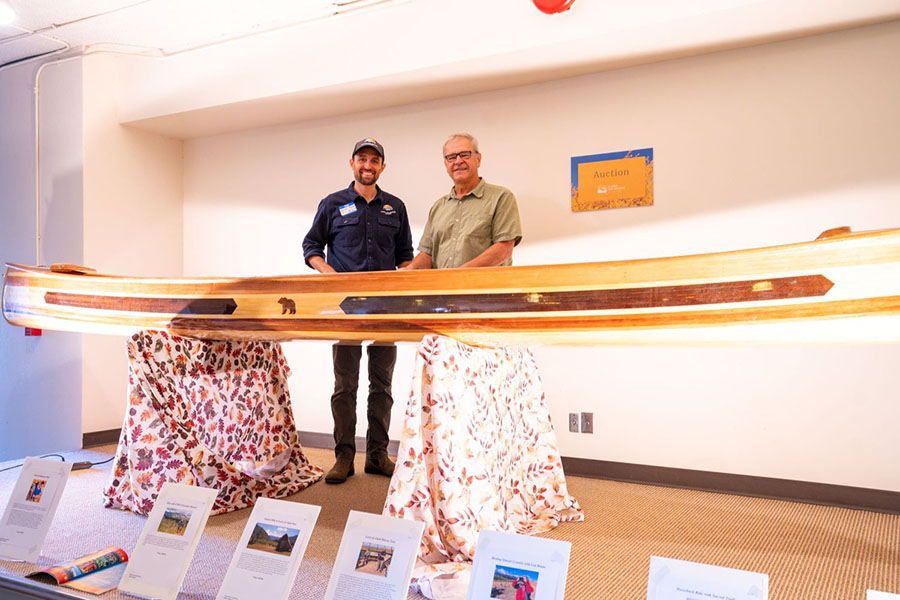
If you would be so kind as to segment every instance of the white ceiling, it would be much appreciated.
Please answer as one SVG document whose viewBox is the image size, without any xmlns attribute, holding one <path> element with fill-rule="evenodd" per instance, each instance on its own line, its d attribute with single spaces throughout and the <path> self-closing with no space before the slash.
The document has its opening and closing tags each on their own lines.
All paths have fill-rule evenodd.
<svg viewBox="0 0 900 600">
<path fill-rule="evenodd" d="M 7 0 L 18 16 L 14 24 L 0 27 L 0 66 L 50 52 L 80 51 L 86 48 L 109 48 L 132 52 L 165 55 L 181 52 L 249 34 L 261 34 L 281 28 L 331 17 L 338 14 L 378 5 L 397 4 L 406 0 L 78 0 Z"/>
<path fill-rule="evenodd" d="M 14 26 L 0 27 L 0 68 L 49 52 L 62 56 L 113 52 L 121 60 L 116 81 L 120 121 L 172 137 L 189 138 L 281 123 L 301 121 L 564 78 L 679 57 L 731 49 L 900 19 L 900 0 L 641 0 L 575 0 L 570 11 L 554 16 L 539 12 L 530 0 L 8 0 L 20 17 Z"/>
</svg>

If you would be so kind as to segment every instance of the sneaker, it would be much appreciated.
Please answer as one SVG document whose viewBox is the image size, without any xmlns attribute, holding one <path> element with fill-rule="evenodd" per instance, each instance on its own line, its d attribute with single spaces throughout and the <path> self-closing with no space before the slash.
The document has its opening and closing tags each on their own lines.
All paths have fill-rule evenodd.
<svg viewBox="0 0 900 600">
<path fill-rule="evenodd" d="M 394 462 L 389 458 L 387 454 L 380 454 L 373 456 L 368 456 L 365 463 L 365 472 L 371 474 L 378 474 L 390 477 L 393 474 L 395 466 Z"/>
<path fill-rule="evenodd" d="M 348 478 L 354 474 L 354 468 L 353 459 L 349 458 L 338 458 L 333 466 L 328 472 L 325 477 L 326 484 L 337 484 L 345 482 Z"/>
</svg>

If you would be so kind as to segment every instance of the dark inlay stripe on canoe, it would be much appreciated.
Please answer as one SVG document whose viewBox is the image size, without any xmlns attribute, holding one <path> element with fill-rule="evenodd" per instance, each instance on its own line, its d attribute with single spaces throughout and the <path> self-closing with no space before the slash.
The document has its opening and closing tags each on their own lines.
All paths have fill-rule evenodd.
<svg viewBox="0 0 900 600">
<path fill-rule="evenodd" d="M 381 333 L 394 333 L 434 331 L 450 332 L 583 331 L 600 329 L 681 327 L 759 323 L 789 320 L 820 319 L 824 317 L 852 317 L 882 314 L 900 314 L 900 296 L 870 298 L 746 308 L 736 308 L 712 310 L 600 315 L 552 315 L 535 317 L 419 318 L 413 317 L 409 320 L 371 318 L 325 319 L 288 319 L 266 318 L 259 319 L 175 318 L 168 325 L 173 331 L 318 332 L 348 332 L 359 331 Z"/>
<path fill-rule="evenodd" d="M 549 292 L 461 294 L 407 296 L 349 296 L 339 304 L 345 314 L 359 315 L 372 314 L 449 314 L 629 309 L 726 303 L 823 296 L 835 285 L 823 275 L 802 276 L 688 285 Z"/>
<path fill-rule="evenodd" d="M 169 313 L 192 315 L 232 315 L 237 307 L 235 300 L 231 298 L 155 298 L 104 296 L 62 293 L 58 292 L 46 292 L 44 299 L 47 304 L 83 308 L 132 312 Z"/>
</svg>

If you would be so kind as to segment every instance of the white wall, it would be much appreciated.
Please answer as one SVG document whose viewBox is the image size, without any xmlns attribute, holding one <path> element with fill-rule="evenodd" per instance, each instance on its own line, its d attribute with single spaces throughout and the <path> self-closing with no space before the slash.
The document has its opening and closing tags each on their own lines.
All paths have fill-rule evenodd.
<svg viewBox="0 0 900 600">
<path fill-rule="evenodd" d="M 332 17 L 171 56 L 164 60 L 134 58 L 121 83 L 122 120 L 170 136 L 190 138 L 270 125 L 358 112 L 357 99 L 364 94 L 367 108 L 372 109 L 546 81 L 672 58 L 744 46 L 900 18 L 900 5 L 894 0 L 690 0 L 644 0 L 640 2 L 578 2 L 561 14 L 545 15 L 530 2 L 519 0 L 420 0 L 385 4 Z M 343 41 L 374 39 L 371 45 Z"/>
<path fill-rule="evenodd" d="M 119 59 L 111 55 L 93 55 L 84 59 L 84 264 L 104 273 L 137 276 L 177 276 L 181 274 L 184 232 L 182 218 L 182 142 L 119 125 L 115 94 L 110 93 L 119 77 Z M 84 351 L 83 380 L 83 432 L 95 432 L 121 427 L 127 402 L 127 360 L 124 336 L 85 335 L 83 339 Z"/>
<path fill-rule="evenodd" d="M 116 58 L 106 55 L 95 55 L 84 59 L 68 60 L 45 67 L 40 82 L 42 230 L 42 263 L 65 262 L 87 265 L 106 273 L 177 276 L 181 274 L 183 249 L 182 196 L 182 142 L 119 125 L 114 89 L 118 75 Z M 120 428 L 126 405 L 127 367 L 123 337 L 44 331 L 42 337 L 24 338 L 24 330 L 1 322 L 0 329 L 0 459 L 81 447 L 82 433 Z M 0 120 L 3 124 L 0 169 L 2 212 L 0 227 L 0 261 L 36 264 L 35 222 L 34 95 L 36 63 L 0 71 Z"/>
<path fill-rule="evenodd" d="M 517 264 L 589 261 L 714 251 L 812 239 L 822 230 L 845 224 L 857 230 L 900 226 L 900 79 L 892 76 L 900 49 L 900 24 L 891 24 L 506 90 L 186 141 L 184 170 L 185 275 L 305 273 L 299 247 L 320 198 L 350 182 L 347 158 L 354 140 L 371 135 L 385 143 L 387 168 L 380 183 L 408 203 L 417 241 L 431 202 L 450 187 L 438 153 L 446 134 L 465 129 L 480 137 L 484 158 L 481 172 L 491 181 L 511 187 L 518 196 L 526 237 L 514 256 Z M 896 398 L 898 346 L 855 346 L 568 348 L 536 348 L 563 455 L 900 490 L 900 448 L 893 442 L 900 411 Z M 655 150 L 655 206 L 573 214 L 569 208 L 569 157 L 649 146 Z M 329 433 L 330 357 L 327 343 L 297 343 L 286 348 L 294 374 L 291 387 L 299 428 Z M 408 393 L 413 346 L 402 346 L 395 375 L 395 400 L 402 407 Z M 594 435 L 566 433 L 566 413 L 586 410 L 595 413 Z M 391 437 L 397 437 L 403 408 L 395 410 Z"/>
<path fill-rule="evenodd" d="M 0 461 L 57 451 L 77 449 L 81 444 L 81 336 L 72 333 L 45 331 L 41 337 L 24 337 L 24 330 L 0 320 Z M 79 262 L 82 255 L 82 175 L 81 67 L 78 60 L 44 68 L 41 78 L 41 221 L 43 262 Z M 30 63 L 0 70 L 0 244 L 0 261 L 33 264 L 37 261 L 35 179 L 35 104 L 33 91 L 39 63 Z"/>
</svg>

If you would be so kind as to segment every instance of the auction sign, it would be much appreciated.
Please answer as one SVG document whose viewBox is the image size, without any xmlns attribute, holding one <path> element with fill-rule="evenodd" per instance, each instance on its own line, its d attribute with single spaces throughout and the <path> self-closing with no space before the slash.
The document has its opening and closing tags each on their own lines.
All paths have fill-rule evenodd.
<svg viewBox="0 0 900 600">
<path fill-rule="evenodd" d="M 571 205 L 574 212 L 603 209 L 653 205 L 653 152 L 652 148 L 641 149 L 574 157 L 571 158 Z"/>
</svg>

